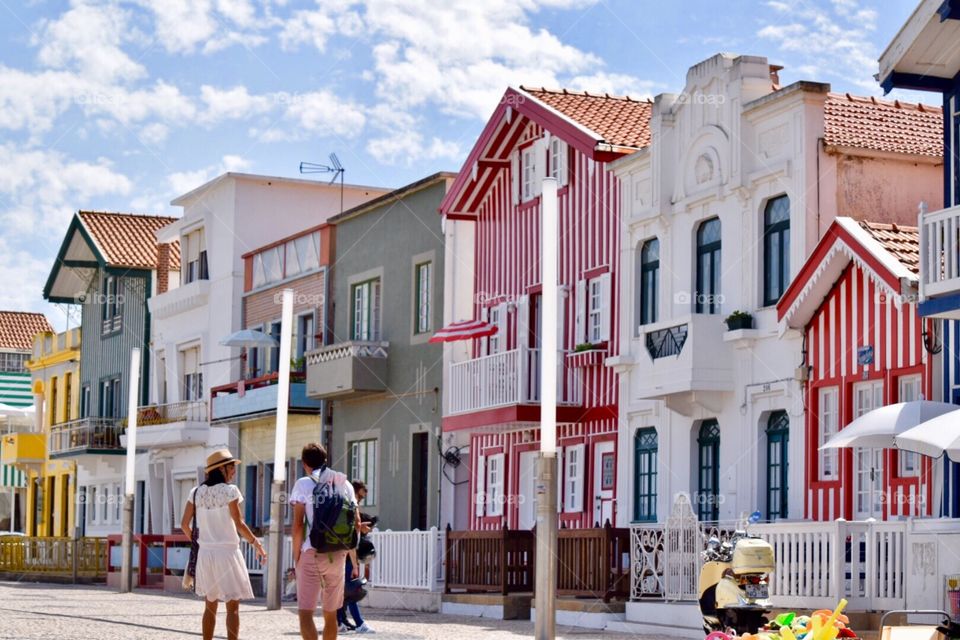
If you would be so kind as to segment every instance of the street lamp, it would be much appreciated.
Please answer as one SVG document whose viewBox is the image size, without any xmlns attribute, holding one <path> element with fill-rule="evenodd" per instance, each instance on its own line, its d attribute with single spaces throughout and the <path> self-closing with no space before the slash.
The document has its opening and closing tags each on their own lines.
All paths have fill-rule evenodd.
<svg viewBox="0 0 960 640">
<path fill-rule="evenodd" d="M 558 523 L 557 518 L 557 457 L 556 453 L 558 336 L 556 319 L 559 313 L 558 294 L 558 252 L 559 242 L 557 182 L 554 178 L 547 178 L 542 181 L 541 199 L 542 217 L 541 234 L 541 272 L 542 298 L 540 395 L 541 399 L 540 452 L 537 468 L 536 563 L 535 572 L 535 640 L 553 640 L 555 636 L 555 613 Z"/>
</svg>

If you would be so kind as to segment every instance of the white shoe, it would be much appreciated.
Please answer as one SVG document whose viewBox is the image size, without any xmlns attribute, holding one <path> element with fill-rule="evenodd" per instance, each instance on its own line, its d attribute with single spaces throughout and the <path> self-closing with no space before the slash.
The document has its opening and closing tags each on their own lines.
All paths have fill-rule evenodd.
<svg viewBox="0 0 960 640">
<path fill-rule="evenodd" d="M 363 624 L 356 628 L 356 633 L 376 633 L 365 621 Z"/>
<path fill-rule="evenodd" d="M 349 628 L 344 624 L 340 624 L 338 627 L 338 632 L 341 633 L 345 633 L 349 631 Z"/>
</svg>

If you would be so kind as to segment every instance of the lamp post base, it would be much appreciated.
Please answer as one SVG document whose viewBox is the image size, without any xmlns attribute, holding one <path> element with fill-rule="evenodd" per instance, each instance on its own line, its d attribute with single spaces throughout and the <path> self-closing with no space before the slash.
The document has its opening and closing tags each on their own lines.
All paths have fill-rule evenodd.
<svg viewBox="0 0 960 640">
<path fill-rule="evenodd" d="M 130 593 L 133 589 L 135 581 L 133 567 L 133 530 L 134 496 L 130 494 L 124 494 L 122 522 L 122 556 L 120 589 L 120 593 Z"/>
<path fill-rule="evenodd" d="M 536 495 L 537 495 L 536 516 L 535 616 L 535 640 L 554 640 L 556 634 L 555 625 L 555 611 L 557 568 L 557 544 L 558 528 L 557 505 L 557 455 L 541 453 L 537 461 Z"/>
<path fill-rule="evenodd" d="M 282 523 L 283 519 L 282 508 L 285 501 L 283 482 L 273 481 L 272 486 L 269 533 L 267 555 L 267 610 L 277 610 L 281 609 L 283 553 L 283 530 Z"/>
</svg>

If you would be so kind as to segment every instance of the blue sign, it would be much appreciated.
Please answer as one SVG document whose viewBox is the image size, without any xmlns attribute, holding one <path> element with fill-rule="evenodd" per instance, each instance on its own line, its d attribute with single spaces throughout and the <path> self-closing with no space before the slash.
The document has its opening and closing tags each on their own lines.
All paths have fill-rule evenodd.
<svg viewBox="0 0 960 640">
<path fill-rule="evenodd" d="M 874 360 L 874 347 L 871 345 L 866 345 L 858 348 L 857 353 L 857 364 L 863 366 L 873 364 Z"/>
</svg>

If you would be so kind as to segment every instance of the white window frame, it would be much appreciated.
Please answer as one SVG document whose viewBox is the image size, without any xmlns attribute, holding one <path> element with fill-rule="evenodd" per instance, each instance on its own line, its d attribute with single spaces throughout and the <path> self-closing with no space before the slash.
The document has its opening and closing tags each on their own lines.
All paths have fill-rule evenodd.
<svg viewBox="0 0 960 640">
<path fill-rule="evenodd" d="M 432 330 L 432 319 L 433 309 L 432 298 L 433 276 L 433 263 L 430 259 L 414 265 L 414 281 L 415 301 L 414 334 L 426 334 Z"/>
<path fill-rule="evenodd" d="M 585 444 L 577 444 L 565 448 L 564 471 L 564 513 L 579 513 L 583 511 L 584 503 L 585 455 Z"/>
<path fill-rule="evenodd" d="M 854 401 L 853 412 L 853 418 L 855 419 L 877 408 L 883 406 L 883 380 L 872 380 L 854 384 L 853 389 L 853 397 Z"/>
<path fill-rule="evenodd" d="M 381 278 L 375 277 L 351 284 L 352 321 L 351 340 L 360 341 L 376 342 L 380 340 L 380 331 L 381 327 L 380 316 L 382 305 L 382 289 Z"/>
<path fill-rule="evenodd" d="M 521 150 L 520 157 L 521 183 L 521 200 L 525 202 L 533 199 L 537 194 L 536 175 L 537 177 L 537 150 L 540 146 L 535 143 Z"/>
<path fill-rule="evenodd" d="M 504 512 L 505 496 L 505 480 L 504 476 L 505 470 L 504 462 L 505 458 L 503 452 L 486 457 L 486 485 L 487 489 L 486 500 L 486 512 L 488 516 L 502 516 Z"/>
<path fill-rule="evenodd" d="M 315 309 L 310 311 L 298 314 L 296 317 L 296 337 L 294 358 L 305 357 L 306 353 L 316 348 L 316 334 L 317 314 Z M 305 321 L 309 321 L 309 325 L 310 332 L 305 335 L 305 329 L 304 325 Z"/>
<path fill-rule="evenodd" d="M 923 399 L 922 384 L 922 374 L 901 375 L 897 380 L 898 392 L 898 402 L 909 402 Z M 898 450 L 898 478 L 913 478 L 920 476 L 920 457 L 918 453 L 904 450 Z"/>
<path fill-rule="evenodd" d="M 566 142 L 559 138 L 554 136 L 549 139 L 548 148 L 548 175 L 556 179 L 559 187 L 565 186 L 568 182 L 567 175 L 568 154 Z"/>
<path fill-rule="evenodd" d="M 379 459 L 378 460 L 379 448 L 377 438 L 367 438 L 349 442 L 350 463 L 349 468 L 350 480 L 361 480 L 367 485 L 367 497 L 358 503 L 362 506 L 376 506 L 378 497 L 377 492 L 378 488 L 377 475 Z"/>
<path fill-rule="evenodd" d="M 839 457 L 836 449 L 822 449 L 823 444 L 839 430 L 839 387 L 834 386 L 830 387 L 821 387 L 818 391 L 818 417 L 819 445 L 818 449 L 819 463 L 819 475 L 821 481 L 834 481 L 839 479 Z M 825 400 L 828 396 L 832 397 L 830 412 L 825 410 Z M 825 473 L 829 467 L 831 473 Z"/>
<path fill-rule="evenodd" d="M 486 457 L 482 454 L 477 457 L 477 466 L 475 472 L 475 517 L 481 517 L 485 514 L 486 498 Z"/>
<path fill-rule="evenodd" d="M 592 344 L 602 342 L 604 317 L 603 298 L 603 285 L 602 278 L 599 277 L 588 280 L 587 285 L 587 330 L 586 341 Z"/>
<path fill-rule="evenodd" d="M 200 368 L 201 356 L 201 344 L 193 344 L 180 349 L 179 355 L 180 356 L 181 378 L 180 401 L 197 401 L 203 399 L 203 391 L 202 372 Z M 195 353 L 195 362 L 191 368 L 188 358 L 191 352 Z"/>
<path fill-rule="evenodd" d="M 494 354 L 505 350 L 506 345 L 504 339 L 503 331 L 505 308 L 503 305 L 496 305 L 488 308 L 488 313 L 487 322 L 498 327 L 498 331 L 490 336 L 487 343 L 488 347 L 488 354 Z"/>
</svg>

